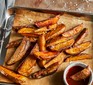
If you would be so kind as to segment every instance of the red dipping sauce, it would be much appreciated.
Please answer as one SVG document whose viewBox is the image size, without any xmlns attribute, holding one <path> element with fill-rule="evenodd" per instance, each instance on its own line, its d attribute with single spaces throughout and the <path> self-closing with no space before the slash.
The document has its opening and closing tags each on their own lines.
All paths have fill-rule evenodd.
<svg viewBox="0 0 93 85">
<path fill-rule="evenodd" d="M 73 66 L 73 67 L 69 69 L 66 77 L 67 83 L 70 85 L 88 85 L 89 79 L 89 77 L 83 80 L 77 81 L 74 80 L 70 78 L 71 76 L 80 71 L 84 69 L 83 67 L 79 66 Z"/>
</svg>

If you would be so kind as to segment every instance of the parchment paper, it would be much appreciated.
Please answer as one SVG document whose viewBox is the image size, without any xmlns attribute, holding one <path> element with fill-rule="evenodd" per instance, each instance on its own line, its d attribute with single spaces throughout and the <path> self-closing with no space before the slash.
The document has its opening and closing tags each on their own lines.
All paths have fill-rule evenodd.
<svg viewBox="0 0 93 85">
<path fill-rule="evenodd" d="M 66 30 L 70 29 L 75 26 L 81 23 L 85 24 L 84 25 L 84 28 L 88 28 L 88 38 L 87 36 L 86 40 L 91 40 L 92 42 L 92 46 L 84 52 L 91 54 L 92 56 L 93 50 L 93 33 L 92 35 L 93 31 L 93 23 L 91 19 L 91 17 L 89 20 L 85 20 L 81 18 L 84 16 L 80 17 L 76 17 L 68 14 L 63 14 L 63 16 L 62 14 L 58 23 L 64 23 L 66 26 Z M 53 14 L 49 14 L 45 13 L 35 12 L 28 10 L 20 10 L 20 9 L 18 10 L 17 8 L 16 13 L 16 14 L 13 26 L 23 25 L 21 24 L 27 25 L 32 23 L 32 24 L 36 21 L 38 21 L 46 19 L 50 17 L 50 16 L 54 16 Z M 29 85 L 64 85 L 63 78 L 63 72 L 66 67 L 71 63 L 69 62 L 66 62 L 62 63 L 57 72 L 52 75 L 39 79 L 32 79 L 29 81 Z M 4 66 L 5 66 L 10 69 L 12 70 L 16 69 L 19 63 L 19 61 L 17 64 L 10 66 L 8 66 L 5 64 L 10 57 L 11 57 L 15 50 L 14 48 L 10 48 L 12 49 L 8 49 L 6 55 Z M 23 37 L 19 35 L 12 30 L 10 38 L 10 41 L 8 42 L 15 40 L 19 38 L 21 38 Z M 83 62 L 87 64 L 91 67 L 92 70 L 93 68 L 93 59 L 88 59 L 90 60 L 84 60 L 80 61 Z M 0 82 L 3 82 L 12 83 L 12 82 L 1 75 L 0 76 Z M 36 67 L 34 68 L 37 70 L 39 70 Z"/>
</svg>

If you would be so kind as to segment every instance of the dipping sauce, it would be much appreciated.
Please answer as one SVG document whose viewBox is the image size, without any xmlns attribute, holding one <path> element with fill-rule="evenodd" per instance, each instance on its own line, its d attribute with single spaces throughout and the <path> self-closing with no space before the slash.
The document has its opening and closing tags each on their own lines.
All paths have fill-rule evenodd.
<svg viewBox="0 0 93 85">
<path fill-rule="evenodd" d="M 70 78 L 71 76 L 80 71 L 84 69 L 83 67 L 79 66 L 73 66 L 73 67 L 69 69 L 67 75 L 66 74 L 66 79 L 69 85 L 88 85 L 89 79 L 90 77 L 87 78 L 79 81 L 76 81 Z"/>
</svg>

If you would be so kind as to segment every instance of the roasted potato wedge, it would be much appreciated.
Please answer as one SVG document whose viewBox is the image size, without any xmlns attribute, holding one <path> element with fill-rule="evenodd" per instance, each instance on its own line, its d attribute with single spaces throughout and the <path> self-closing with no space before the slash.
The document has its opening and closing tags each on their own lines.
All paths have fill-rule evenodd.
<svg viewBox="0 0 93 85">
<path fill-rule="evenodd" d="M 54 45 L 55 46 L 52 46 L 48 47 L 52 50 L 59 51 L 66 49 L 70 47 L 74 44 L 74 39 L 69 39 L 68 41 Z"/>
<path fill-rule="evenodd" d="M 49 43 L 47 43 L 47 47 L 52 46 L 57 44 L 62 43 L 68 40 L 69 39 L 64 37 L 58 36 L 54 38 L 49 41 Z"/>
<path fill-rule="evenodd" d="M 67 31 L 62 34 L 63 37 L 71 37 L 75 35 L 80 32 L 83 28 L 83 24 L 79 24 L 81 25 L 78 25 L 72 29 L 71 29 Z"/>
<path fill-rule="evenodd" d="M 88 31 L 85 27 L 78 36 L 75 41 L 74 46 L 76 46 L 82 43 L 87 35 L 88 35 Z"/>
<path fill-rule="evenodd" d="M 45 44 L 46 46 L 45 34 L 43 32 L 43 34 L 39 36 L 38 40 L 39 50 L 42 51 L 46 51 L 46 47 Z"/>
<path fill-rule="evenodd" d="M 59 24 L 56 29 L 53 30 L 47 33 L 45 37 L 46 39 L 47 40 L 52 39 L 52 38 L 57 36 L 63 33 L 65 29 L 65 25 L 63 24 Z"/>
<path fill-rule="evenodd" d="M 25 33 L 33 33 L 35 29 L 31 28 L 22 28 L 18 30 L 18 33 L 22 33 L 20 34 Z"/>
<path fill-rule="evenodd" d="M 55 51 L 52 52 L 34 52 L 34 54 L 36 57 L 37 58 L 41 60 L 45 60 L 50 59 L 56 57 L 56 55 L 59 53 Z"/>
<path fill-rule="evenodd" d="M 88 66 L 82 70 L 71 76 L 72 79 L 76 81 L 81 81 L 79 80 L 85 79 L 90 76 L 91 73 Z"/>
<path fill-rule="evenodd" d="M 65 61 L 67 62 L 74 61 L 87 59 L 91 59 L 93 57 L 91 55 L 84 53 L 74 56 L 72 56 L 68 57 Z"/>
<path fill-rule="evenodd" d="M 42 27 L 51 25 L 57 23 L 58 19 L 59 21 L 60 15 L 58 15 L 52 18 L 46 19 L 48 20 L 39 21 L 35 22 L 35 25 L 38 27 Z"/>
<path fill-rule="evenodd" d="M 11 80 L 18 84 L 23 85 L 28 85 L 29 83 L 28 84 L 29 80 L 28 82 L 29 79 L 19 74 L 17 74 L 14 72 L 0 65 L 0 73 Z"/>
<path fill-rule="evenodd" d="M 79 45 L 65 50 L 66 53 L 73 55 L 79 54 L 81 52 L 85 50 L 91 46 L 91 41 L 85 41 L 87 42 L 83 42 L 83 43 Z"/>
<path fill-rule="evenodd" d="M 22 39 L 17 39 L 19 40 L 11 41 L 11 42 L 7 44 L 6 48 L 11 48 L 18 47 L 22 41 Z"/>
<path fill-rule="evenodd" d="M 49 67 L 45 69 L 40 70 L 32 74 L 32 78 L 36 79 L 44 77 L 52 74 L 56 72 L 59 66 L 59 64 L 57 63 L 55 63 Z"/>
<path fill-rule="evenodd" d="M 20 75 L 29 76 L 30 75 L 32 71 L 32 67 L 36 64 L 36 59 L 33 54 L 33 52 L 39 51 L 39 48 L 37 44 L 35 44 L 35 45 L 28 56 L 27 57 L 19 66 L 17 72 L 18 70 L 18 73 L 22 74 Z"/>
<path fill-rule="evenodd" d="M 60 63 L 61 60 L 63 62 L 66 56 L 62 51 L 61 53 L 60 53 L 54 58 L 44 65 L 45 69 L 46 68 L 57 62 Z"/>
<path fill-rule="evenodd" d="M 7 63 L 9 65 L 13 64 L 17 62 L 22 59 L 29 48 L 30 46 L 30 42 L 28 38 L 26 37 L 24 37 L 21 43 L 17 49 L 16 50 L 12 57 L 11 57 Z"/>
</svg>

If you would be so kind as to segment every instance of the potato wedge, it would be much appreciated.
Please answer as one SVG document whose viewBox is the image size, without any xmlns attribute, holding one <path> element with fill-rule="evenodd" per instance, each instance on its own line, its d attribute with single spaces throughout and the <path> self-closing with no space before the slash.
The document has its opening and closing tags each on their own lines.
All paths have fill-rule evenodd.
<svg viewBox="0 0 93 85">
<path fill-rule="evenodd" d="M 85 79 L 90 76 L 91 73 L 88 66 L 82 70 L 71 76 L 72 79 L 76 81 L 81 81 L 79 80 Z"/>
<path fill-rule="evenodd" d="M 57 63 L 55 63 L 49 67 L 45 69 L 40 70 L 32 74 L 32 78 L 36 79 L 44 77 L 52 74 L 56 72 L 59 66 L 59 64 Z"/>
<path fill-rule="evenodd" d="M 83 23 L 79 25 L 78 25 L 72 29 L 71 29 L 67 31 L 62 34 L 63 37 L 71 37 L 75 35 L 80 32 L 83 28 Z"/>
<path fill-rule="evenodd" d="M 74 44 L 74 39 L 69 39 L 68 41 L 54 45 L 55 46 L 52 46 L 48 47 L 52 50 L 59 51 L 66 49 L 70 47 Z"/>
<path fill-rule="evenodd" d="M 72 56 L 68 57 L 65 61 L 67 62 L 74 61 L 87 59 L 91 59 L 93 57 L 91 55 L 84 53 L 74 56 Z"/>
<path fill-rule="evenodd" d="M 51 39 L 49 43 L 47 43 L 47 47 L 52 46 L 57 44 L 62 43 L 68 40 L 69 39 L 64 37 L 58 36 L 56 37 L 52 39 Z"/>
<path fill-rule="evenodd" d="M 88 30 L 85 28 L 84 28 L 76 39 L 74 45 L 75 46 L 76 46 L 82 43 L 87 35 L 88 35 Z"/>
<path fill-rule="evenodd" d="M 7 44 L 6 48 L 11 48 L 18 47 L 22 41 L 22 39 L 18 39 L 18 40 L 11 41 L 11 42 Z"/>
<path fill-rule="evenodd" d="M 17 62 L 22 59 L 29 48 L 30 46 L 30 42 L 28 38 L 26 37 L 24 37 L 21 43 L 17 49 L 16 50 L 12 57 L 11 57 L 7 63 L 9 65 L 13 64 Z"/>
<path fill-rule="evenodd" d="M 37 44 L 35 44 L 35 45 L 28 56 L 27 57 L 19 66 L 17 72 L 18 70 L 18 73 L 22 74 L 20 75 L 29 76 L 30 75 L 32 71 L 32 67 L 36 64 L 36 59 L 33 54 L 33 52 L 39 51 L 39 48 Z"/>
<path fill-rule="evenodd" d="M 14 72 L 0 65 L 0 73 L 11 80 L 18 84 L 23 85 L 28 85 L 28 81 L 29 79 L 19 74 L 17 74 Z"/>
<path fill-rule="evenodd" d="M 62 51 L 61 53 L 60 53 L 54 58 L 44 65 L 45 68 L 47 68 L 53 64 L 57 62 L 60 63 L 61 60 L 63 62 L 66 56 Z"/>
<path fill-rule="evenodd" d="M 31 28 L 22 28 L 18 30 L 18 33 L 22 33 L 20 34 L 25 33 L 33 33 L 35 29 Z"/>
<path fill-rule="evenodd" d="M 53 30 L 47 33 L 45 37 L 46 39 L 47 40 L 52 39 L 52 38 L 57 36 L 63 33 L 65 29 L 65 25 L 63 24 L 59 24 L 56 29 Z"/>
<path fill-rule="evenodd" d="M 52 18 L 46 19 L 48 20 L 39 21 L 35 22 L 35 25 L 38 27 L 42 27 L 51 25 L 57 23 L 60 17 L 60 15 L 58 15 Z"/>
<path fill-rule="evenodd" d="M 41 60 L 45 60 L 50 59 L 56 57 L 56 55 L 59 53 L 55 51 L 52 52 L 35 52 L 33 53 L 36 57 L 37 58 Z"/>
<path fill-rule="evenodd" d="M 83 43 L 79 45 L 65 50 L 66 53 L 73 55 L 79 54 L 81 52 L 85 50 L 91 46 L 91 41 L 85 41 L 87 42 L 83 42 Z"/>
<path fill-rule="evenodd" d="M 39 50 L 42 51 L 46 51 L 46 47 L 45 44 L 46 46 L 45 34 L 43 32 L 43 34 L 39 36 L 38 40 Z"/>
</svg>

